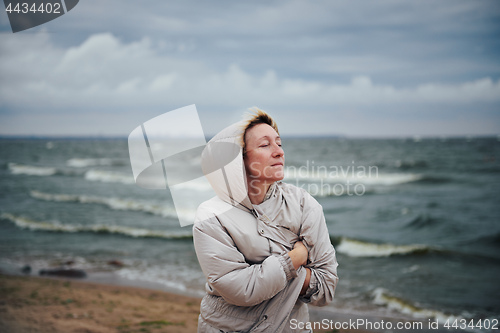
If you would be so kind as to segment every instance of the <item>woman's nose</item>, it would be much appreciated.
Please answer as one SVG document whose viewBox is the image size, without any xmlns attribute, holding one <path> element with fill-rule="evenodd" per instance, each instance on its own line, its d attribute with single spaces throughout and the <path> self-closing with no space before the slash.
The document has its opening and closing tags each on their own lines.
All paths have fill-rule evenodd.
<svg viewBox="0 0 500 333">
<path fill-rule="evenodd" d="M 277 145 L 279 144 L 274 143 L 273 146 L 273 155 L 276 156 L 282 156 L 284 155 L 284 151 L 281 146 Z"/>
</svg>

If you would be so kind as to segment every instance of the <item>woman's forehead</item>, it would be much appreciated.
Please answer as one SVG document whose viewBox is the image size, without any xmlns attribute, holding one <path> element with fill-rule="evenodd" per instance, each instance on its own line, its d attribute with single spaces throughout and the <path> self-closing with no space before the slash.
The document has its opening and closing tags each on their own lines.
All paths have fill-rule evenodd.
<svg viewBox="0 0 500 333">
<path fill-rule="evenodd" d="M 275 140 L 280 138 L 279 134 L 274 130 L 274 128 L 267 124 L 262 123 L 264 124 L 260 124 L 256 125 L 248 130 L 246 134 L 247 136 L 247 142 L 250 141 L 258 140 L 263 139 L 268 139 Z"/>
</svg>

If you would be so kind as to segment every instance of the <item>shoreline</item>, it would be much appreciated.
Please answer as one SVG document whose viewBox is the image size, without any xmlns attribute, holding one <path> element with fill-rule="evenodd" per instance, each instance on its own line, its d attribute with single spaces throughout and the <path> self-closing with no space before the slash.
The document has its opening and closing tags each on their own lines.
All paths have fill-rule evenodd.
<svg viewBox="0 0 500 333">
<path fill-rule="evenodd" d="M 163 285 L 159 291 L 152 283 L 140 287 L 129 285 L 137 281 L 126 282 L 107 279 L 70 279 L 66 278 L 13 275 L 0 274 L 0 331 L 14 333 L 35 332 L 48 333 L 87 332 L 107 333 L 112 332 L 128 333 L 137 332 L 170 332 L 181 333 L 196 332 L 201 298 L 179 294 L 179 291 L 166 290 Z M 310 306 L 310 325 L 317 324 L 314 333 L 353 332 L 385 332 L 380 329 L 354 329 L 346 323 L 362 319 L 374 323 L 402 320 L 415 322 L 415 320 L 372 315 L 347 311 L 334 312 L 318 307 Z M 332 323 L 339 322 L 347 325 L 338 329 L 333 326 L 318 325 L 327 322 Z M 427 332 L 424 328 L 418 332 Z"/>
</svg>

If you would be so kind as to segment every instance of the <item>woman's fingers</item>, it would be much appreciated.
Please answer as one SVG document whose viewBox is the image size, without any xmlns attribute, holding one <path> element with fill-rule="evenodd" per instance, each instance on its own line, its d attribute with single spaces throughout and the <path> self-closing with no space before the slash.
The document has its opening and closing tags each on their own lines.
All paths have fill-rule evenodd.
<svg viewBox="0 0 500 333">
<path fill-rule="evenodd" d="M 306 265 L 307 263 L 308 255 L 308 251 L 304 244 L 303 245 L 302 241 L 299 241 L 294 244 L 294 250 L 296 250 L 301 260 L 301 265 Z"/>
</svg>

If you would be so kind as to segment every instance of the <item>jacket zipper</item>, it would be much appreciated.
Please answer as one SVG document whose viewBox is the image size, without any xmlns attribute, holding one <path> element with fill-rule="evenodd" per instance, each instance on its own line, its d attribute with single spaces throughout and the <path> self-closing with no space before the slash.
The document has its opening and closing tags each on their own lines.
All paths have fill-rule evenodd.
<svg viewBox="0 0 500 333">
<path fill-rule="evenodd" d="M 263 315 L 259 321 L 253 326 L 249 332 L 254 332 L 266 319 L 267 321 L 268 316 L 267 315 Z"/>
</svg>

